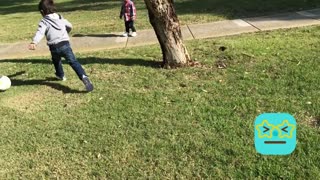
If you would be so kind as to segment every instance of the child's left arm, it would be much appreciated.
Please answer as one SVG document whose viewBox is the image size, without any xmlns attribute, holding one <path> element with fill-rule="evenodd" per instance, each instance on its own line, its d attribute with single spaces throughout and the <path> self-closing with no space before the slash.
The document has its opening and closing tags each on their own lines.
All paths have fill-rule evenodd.
<svg viewBox="0 0 320 180">
<path fill-rule="evenodd" d="M 36 48 L 36 46 L 41 40 L 44 36 L 47 29 L 47 25 L 42 21 L 40 21 L 37 32 L 36 32 L 35 36 L 34 36 L 32 41 L 29 45 L 28 48 L 29 46 L 29 50 L 35 50 Z"/>
<path fill-rule="evenodd" d="M 134 21 L 132 20 L 134 20 L 134 17 L 135 13 L 134 15 L 135 11 L 135 6 L 133 2 L 131 2 L 130 9 L 130 20 Z"/>
<path fill-rule="evenodd" d="M 132 18 L 134 14 L 133 9 L 134 7 L 133 6 L 135 5 L 131 4 L 130 7 L 130 17 L 132 21 L 133 19 Z"/>
</svg>

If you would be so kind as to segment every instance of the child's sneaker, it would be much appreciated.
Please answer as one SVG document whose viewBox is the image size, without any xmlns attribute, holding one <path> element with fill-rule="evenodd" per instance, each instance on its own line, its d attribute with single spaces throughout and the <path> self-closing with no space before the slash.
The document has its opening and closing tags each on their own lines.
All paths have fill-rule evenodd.
<svg viewBox="0 0 320 180">
<path fill-rule="evenodd" d="M 66 81 L 68 79 L 64 76 L 62 77 L 56 76 L 57 79 L 61 81 Z"/>
<path fill-rule="evenodd" d="M 128 33 L 126 31 L 123 35 L 122 33 L 122 37 L 128 37 Z"/>
<path fill-rule="evenodd" d="M 138 36 L 137 35 L 137 33 L 136 32 L 132 32 L 131 36 L 134 37 Z"/>
<path fill-rule="evenodd" d="M 88 92 L 93 91 L 93 86 L 91 82 L 87 76 L 83 76 L 82 81 L 84 83 L 85 87 Z"/>
</svg>

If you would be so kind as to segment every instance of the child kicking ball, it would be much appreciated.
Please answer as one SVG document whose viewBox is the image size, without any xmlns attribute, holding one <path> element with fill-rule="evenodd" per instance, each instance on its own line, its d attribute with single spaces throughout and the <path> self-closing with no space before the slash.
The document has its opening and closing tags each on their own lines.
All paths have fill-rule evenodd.
<svg viewBox="0 0 320 180">
<path fill-rule="evenodd" d="M 87 91 L 89 92 L 93 90 L 93 86 L 81 65 L 77 60 L 73 52 L 69 42 L 70 39 L 68 33 L 72 30 L 72 25 L 69 21 L 65 19 L 60 15 L 56 13 L 56 9 L 53 0 L 41 0 L 39 4 L 38 8 L 43 17 L 39 24 L 38 29 L 32 41 L 29 45 L 29 50 L 35 50 L 37 45 L 45 35 L 47 40 L 47 44 L 49 47 L 51 54 L 56 73 L 55 74 L 58 79 L 64 81 L 66 80 L 63 69 L 61 61 L 62 57 L 66 59 L 69 64 L 76 73 L 79 78 L 83 83 Z"/>
</svg>

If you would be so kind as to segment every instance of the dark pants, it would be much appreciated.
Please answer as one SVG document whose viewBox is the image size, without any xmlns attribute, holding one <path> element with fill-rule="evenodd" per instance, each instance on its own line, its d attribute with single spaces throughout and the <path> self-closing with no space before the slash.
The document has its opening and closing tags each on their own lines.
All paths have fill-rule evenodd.
<svg viewBox="0 0 320 180">
<path fill-rule="evenodd" d="M 128 34 L 131 27 L 132 32 L 136 32 L 136 30 L 134 26 L 134 21 L 130 20 L 131 21 L 125 21 L 125 25 L 126 31 Z"/>
<path fill-rule="evenodd" d="M 61 78 L 64 77 L 64 73 L 61 60 L 62 57 L 66 59 L 69 64 L 73 69 L 76 73 L 80 80 L 82 80 L 84 74 L 86 77 L 86 74 L 80 63 L 77 60 L 70 46 L 69 42 L 66 42 L 65 44 L 60 47 L 56 47 L 50 46 L 50 49 L 52 57 L 52 61 L 54 65 L 56 72 L 56 76 L 61 77 Z"/>
</svg>

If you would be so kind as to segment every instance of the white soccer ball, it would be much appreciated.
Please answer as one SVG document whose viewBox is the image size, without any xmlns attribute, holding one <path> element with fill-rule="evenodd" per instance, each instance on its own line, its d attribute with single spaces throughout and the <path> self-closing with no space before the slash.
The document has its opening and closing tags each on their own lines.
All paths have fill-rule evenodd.
<svg viewBox="0 0 320 180">
<path fill-rule="evenodd" d="M 10 88 L 11 86 L 11 80 L 6 76 L 1 76 L 0 74 L 0 90 L 3 91 L 4 91 Z"/>
</svg>

